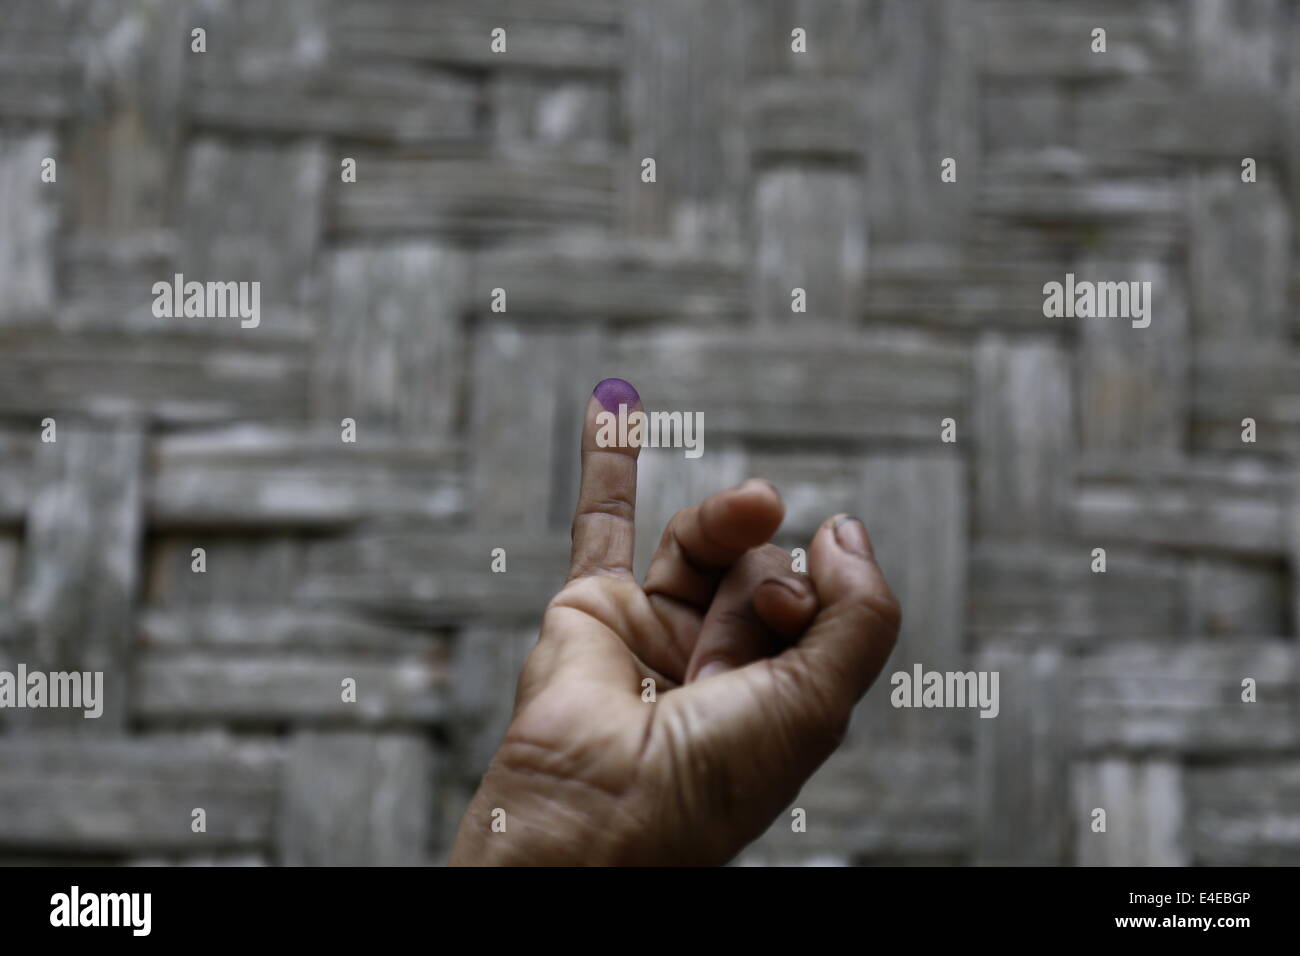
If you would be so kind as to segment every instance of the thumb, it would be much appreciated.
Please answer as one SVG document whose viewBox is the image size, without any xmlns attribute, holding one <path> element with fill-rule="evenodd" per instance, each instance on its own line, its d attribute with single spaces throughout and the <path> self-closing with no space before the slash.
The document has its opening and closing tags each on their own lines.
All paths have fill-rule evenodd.
<svg viewBox="0 0 1300 956">
<path fill-rule="evenodd" d="M 825 521 L 814 536 L 809 555 L 809 569 L 822 609 L 800 642 L 772 662 L 774 666 L 793 669 L 813 688 L 829 712 L 826 717 L 847 722 L 852 709 L 878 675 L 893 648 L 901 622 L 901 609 L 876 560 L 868 531 L 858 518 L 839 514 Z"/>
</svg>

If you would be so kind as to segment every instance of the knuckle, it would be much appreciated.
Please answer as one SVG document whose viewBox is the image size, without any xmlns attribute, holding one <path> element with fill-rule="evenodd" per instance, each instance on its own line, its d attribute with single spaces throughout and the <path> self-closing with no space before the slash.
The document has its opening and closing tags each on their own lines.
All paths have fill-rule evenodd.
<svg viewBox="0 0 1300 956">
<path fill-rule="evenodd" d="M 868 598 L 866 603 L 868 607 L 881 622 L 886 625 L 889 631 L 896 633 L 901 628 L 902 620 L 902 608 L 900 603 L 891 591 L 887 589 L 883 592 L 873 592 Z"/>
<path fill-rule="evenodd" d="M 569 581 L 548 603 L 546 611 L 565 609 L 577 611 L 593 617 L 605 617 L 610 608 L 610 586 L 608 582 L 597 577 L 583 575 Z"/>
<path fill-rule="evenodd" d="M 606 516 L 624 520 L 632 520 L 635 512 L 635 506 L 628 496 L 620 494 L 611 494 L 591 497 L 583 501 L 577 518 L 597 516 Z"/>
<path fill-rule="evenodd" d="M 851 630 L 861 641 L 879 645 L 883 643 L 891 651 L 896 642 L 898 631 L 898 619 L 890 616 L 890 608 L 878 608 L 875 601 L 868 599 L 862 599 L 844 607 L 842 612 Z"/>
<path fill-rule="evenodd" d="M 896 636 L 902 624 L 902 606 L 886 582 L 881 579 L 876 586 L 865 588 L 853 596 L 852 605 L 858 614 L 863 616 L 865 624 L 869 629 L 885 635 Z"/>
<path fill-rule="evenodd" d="M 844 739 L 853 707 L 834 691 L 834 681 L 828 681 L 802 667 L 774 659 L 771 663 L 778 692 L 782 695 L 786 713 L 793 715 L 796 732 L 800 737 L 812 740 L 818 748 L 830 753 Z"/>
</svg>

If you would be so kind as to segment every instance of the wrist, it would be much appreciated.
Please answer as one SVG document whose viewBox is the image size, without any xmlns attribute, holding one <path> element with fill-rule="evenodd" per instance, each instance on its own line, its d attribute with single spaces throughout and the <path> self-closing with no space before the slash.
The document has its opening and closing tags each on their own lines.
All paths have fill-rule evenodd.
<svg viewBox="0 0 1300 956">
<path fill-rule="evenodd" d="M 570 786 L 533 782 L 527 787 L 503 786 L 500 773 L 491 769 L 471 801 L 458 830 L 448 863 L 454 866 L 556 866 L 611 865 L 632 862 L 633 855 L 616 817 L 602 801 L 594 801 L 583 795 L 555 791 L 572 790 Z"/>
</svg>

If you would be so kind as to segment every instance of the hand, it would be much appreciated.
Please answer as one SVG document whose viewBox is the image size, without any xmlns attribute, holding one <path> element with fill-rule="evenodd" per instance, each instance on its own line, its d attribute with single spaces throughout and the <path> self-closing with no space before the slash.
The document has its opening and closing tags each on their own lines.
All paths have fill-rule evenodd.
<svg viewBox="0 0 1300 956">
<path fill-rule="evenodd" d="M 792 572 L 790 555 L 769 542 L 784 516 L 781 497 L 773 485 L 755 478 L 678 513 L 667 526 L 642 587 L 632 576 L 637 448 L 599 448 L 596 443 L 596 417 L 604 407 L 641 407 L 633 387 L 617 379 L 601 382 L 588 405 L 582 441 L 582 473 L 568 581 L 545 610 L 539 641 L 522 668 L 511 725 L 458 830 L 452 864 L 719 864 L 732 858 L 793 802 L 804 782 L 841 742 L 854 706 L 884 666 L 896 638 L 901 610 L 876 564 L 866 528 L 855 517 L 835 516 L 821 524 L 808 550 L 808 575 Z M 654 679 L 655 702 L 643 701 L 644 679 Z"/>
</svg>

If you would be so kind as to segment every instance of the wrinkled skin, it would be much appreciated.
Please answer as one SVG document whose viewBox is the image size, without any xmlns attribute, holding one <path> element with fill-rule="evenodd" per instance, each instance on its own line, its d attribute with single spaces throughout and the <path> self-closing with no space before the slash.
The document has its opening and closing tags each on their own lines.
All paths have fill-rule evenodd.
<svg viewBox="0 0 1300 956">
<path fill-rule="evenodd" d="M 789 554 L 768 542 L 783 518 L 784 507 L 775 486 L 755 478 L 678 513 L 667 528 L 642 586 L 632 576 L 637 448 L 598 448 L 595 439 L 599 401 L 593 395 L 584 424 L 581 489 L 574 524 L 570 577 L 545 611 L 539 640 L 521 672 L 512 723 L 459 828 L 450 862 L 460 865 L 721 864 L 766 830 L 843 738 L 853 708 L 883 667 L 897 637 L 900 609 L 874 558 L 866 528 L 855 518 L 835 516 L 822 523 L 808 549 L 808 574 L 793 572 Z M 493 831 L 494 809 L 505 810 L 505 832 Z M 644 679 L 654 679 L 655 702 L 643 700 Z"/>
</svg>

